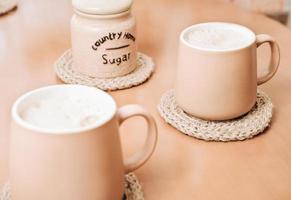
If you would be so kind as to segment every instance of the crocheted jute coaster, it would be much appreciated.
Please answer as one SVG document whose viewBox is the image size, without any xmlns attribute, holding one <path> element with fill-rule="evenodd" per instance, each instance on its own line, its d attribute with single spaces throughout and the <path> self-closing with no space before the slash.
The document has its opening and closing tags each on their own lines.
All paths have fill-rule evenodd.
<svg viewBox="0 0 291 200">
<path fill-rule="evenodd" d="M 130 174 L 125 175 L 125 192 L 124 196 L 122 200 L 144 200 L 144 197 L 141 185 L 140 184 L 137 177 L 132 173 L 128 173 Z M 11 200 L 11 192 L 9 183 L 6 183 L 0 192 L 0 200 Z M 114 191 L 114 188 L 113 189 Z"/>
<path fill-rule="evenodd" d="M 260 133 L 264 131 L 265 128 L 269 126 L 272 116 L 273 105 L 270 98 L 264 93 L 258 90 L 257 96 L 257 100 L 255 106 L 246 114 L 240 117 L 231 120 L 219 121 L 209 121 L 200 119 L 190 115 L 186 113 L 177 105 L 173 89 L 163 95 L 158 106 L 158 110 L 163 119 L 172 126 L 186 135 L 205 140 L 210 141 L 230 141 L 243 140 L 251 138 Z"/>
<path fill-rule="evenodd" d="M 7 14 L 12 11 L 16 9 L 17 8 L 17 4 L 16 1 L 6 0 L 2 0 L 0 3 L 0 16 Z"/>
<path fill-rule="evenodd" d="M 138 52 L 137 61 L 137 68 L 132 72 L 124 76 L 112 78 L 98 78 L 85 75 L 73 70 L 72 66 L 73 62 L 72 53 L 71 49 L 69 49 L 55 62 L 54 66 L 55 72 L 57 75 L 63 82 L 73 84 L 78 84 L 97 87 L 103 90 L 110 91 L 129 88 L 139 85 L 143 83 L 148 79 L 149 79 L 154 70 L 154 63 L 152 59 L 146 55 Z"/>
</svg>

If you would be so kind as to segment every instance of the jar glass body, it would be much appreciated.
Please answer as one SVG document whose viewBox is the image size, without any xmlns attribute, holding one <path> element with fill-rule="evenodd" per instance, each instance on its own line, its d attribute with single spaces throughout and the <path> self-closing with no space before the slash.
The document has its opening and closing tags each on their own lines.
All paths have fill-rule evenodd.
<svg viewBox="0 0 291 200">
<path fill-rule="evenodd" d="M 136 68 L 136 39 L 135 35 L 136 23 L 135 18 L 127 11 L 119 14 L 109 15 L 89 15 L 75 10 L 75 14 L 72 16 L 71 23 L 71 37 L 73 61 L 73 67 L 76 71 L 89 76 L 101 78 L 111 78 L 119 76 L 122 76 L 131 72 Z"/>
</svg>

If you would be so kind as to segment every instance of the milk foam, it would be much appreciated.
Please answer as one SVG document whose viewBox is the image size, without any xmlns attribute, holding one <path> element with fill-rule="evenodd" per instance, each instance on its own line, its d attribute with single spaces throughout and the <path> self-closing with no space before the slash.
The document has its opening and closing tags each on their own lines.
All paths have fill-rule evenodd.
<svg viewBox="0 0 291 200">
<path fill-rule="evenodd" d="M 50 95 L 40 99 L 30 102 L 20 113 L 20 117 L 25 121 L 37 127 L 42 128 L 53 129 L 58 130 L 62 130 L 86 127 L 95 123 L 102 118 L 106 108 L 102 108 L 102 105 L 97 102 L 95 98 L 89 98 L 85 96 L 80 95 L 64 94 L 59 94 L 57 95 Z"/>
<path fill-rule="evenodd" d="M 188 33 L 185 38 L 187 42 L 196 47 L 204 49 L 219 50 L 225 50 L 239 48 L 245 46 L 253 41 L 253 34 L 248 31 L 242 27 L 234 25 L 228 25 L 224 24 L 214 23 L 213 24 L 209 23 L 201 26 L 194 27 L 188 31 Z"/>
</svg>

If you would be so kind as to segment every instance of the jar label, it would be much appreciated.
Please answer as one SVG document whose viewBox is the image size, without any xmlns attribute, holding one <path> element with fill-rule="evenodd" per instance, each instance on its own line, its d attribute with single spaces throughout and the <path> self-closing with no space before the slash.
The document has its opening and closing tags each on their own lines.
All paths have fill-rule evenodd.
<svg viewBox="0 0 291 200">
<path fill-rule="evenodd" d="M 101 60 L 102 64 L 107 65 L 114 65 L 119 66 L 126 63 L 130 62 L 132 52 L 130 46 L 130 45 L 134 45 L 135 41 L 135 37 L 129 32 L 110 32 L 105 35 L 104 35 L 97 39 L 95 43 L 91 46 L 94 51 L 98 51 L 99 48 L 100 50 L 102 55 L 101 56 Z M 101 47 L 104 46 L 104 48 Z"/>
<path fill-rule="evenodd" d="M 128 29 L 124 29 L 121 31 L 111 31 L 91 32 L 91 34 L 78 34 L 76 30 L 73 35 L 74 39 L 73 51 L 74 61 L 75 67 L 81 72 L 92 76 L 101 77 L 110 77 L 121 76 L 131 72 L 135 69 L 136 65 L 136 41 L 134 27 Z"/>
<path fill-rule="evenodd" d="M 98 66 L 103 65 L 109 67 L 109 66 L 114 67 L 119 67 L 115 70 L 130 70 L 129 68 L 133 67 L 136 58 L 135 53 L 136 50 L 135 45 L 135 38 L 133 34 L 127 31 L 122 31 L 118 32 L 110 32 L 100 35 L 91 47 L 98 57 L 96 61 Z"/>
</svg>

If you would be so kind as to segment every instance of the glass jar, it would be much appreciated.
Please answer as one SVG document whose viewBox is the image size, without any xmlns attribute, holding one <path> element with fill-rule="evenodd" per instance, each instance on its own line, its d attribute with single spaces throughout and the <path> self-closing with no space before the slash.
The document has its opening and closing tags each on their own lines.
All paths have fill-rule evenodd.
<svg viewBox="0 0 291 200">
<path fill-rule="evenodd" d="M 107 1 L 103 5 L 95 6 L 91 4 L 84 5 L 84 2 L 75 0 L 73 3 L 75 13 L 72 17 L 71 22 L 71 35 L 73 64 L 73 69 L 83 74 L 94 77 L 103 78 L 111 78 L 113 77 L 122 76 L 131 72 L 136 68 L 136 42 L 135 31 L 136 23 L 135 19 L 130 12 L 132 1 L 126 0 L 114 0 L 120 2 L 115 4 L 113 0 Z"/>
</svg>

